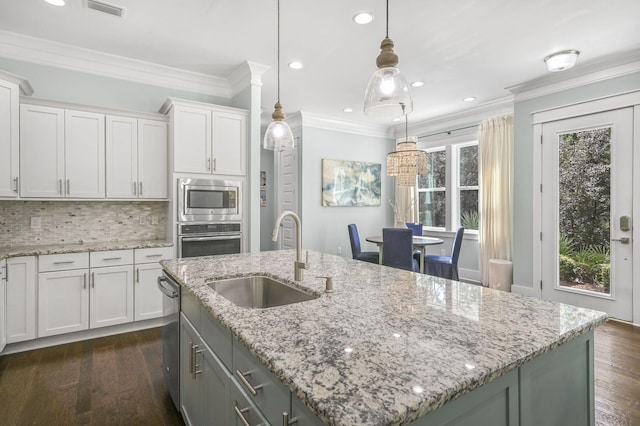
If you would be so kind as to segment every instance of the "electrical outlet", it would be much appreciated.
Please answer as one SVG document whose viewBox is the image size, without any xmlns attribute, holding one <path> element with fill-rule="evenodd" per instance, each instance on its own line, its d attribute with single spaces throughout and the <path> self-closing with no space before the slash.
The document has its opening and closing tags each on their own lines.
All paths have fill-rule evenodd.
<svg viewBox="0 0 640 426">
<path fill-rule="evenodd" d="M 342 254 L 342 250 L 341 246 L 338 246 L 337 249 L 337 255 L 341 255 Z"/>
<path fill-rule="evenodd" d="M 30 220 L 30 226 L 32 230 L 41 229 L 41 218 L 39 217 L 31 217 Z"/>
<path fill-rule="evenodd" d="M 151 216 L 151 225 L 158 225 L 159 221 L 158 216 L 154 214 L 152 215 Z"/>
</svg>

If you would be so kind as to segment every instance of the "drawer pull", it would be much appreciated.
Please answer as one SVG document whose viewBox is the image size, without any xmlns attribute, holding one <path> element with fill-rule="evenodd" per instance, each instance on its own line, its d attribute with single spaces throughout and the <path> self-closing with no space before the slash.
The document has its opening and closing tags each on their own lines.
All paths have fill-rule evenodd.
<svg viewBox="0 0 640 426">
<path fill-rule="evenodd" d="M 56 261 L 52 263 L 55 265 L 72 264 L 76 262 L 73 260 L 69 261 Z"/>
<path fill-rule="evenodd" d="M 87 273 L 84 273 L 83 276 L 83 289 L 86 289 L 87 287 Z"/>
<path fill-rule="evenodd" d="M 139 283 L 140 281 L 140 272 L 139 268 L 136 268 L 136 283 Z"/>
<path fill-rule="evenodd" d="M 234 405 L 234 410 L 237 416 L 240 420 L 244 426 L 251 426 L 250 424 L 244 416 L 244 413 L 248 413 L 250 409 L 249 407 L 243 408 L 245 409 L 239 409 L 237 405 Z"/>
<path fill-rule="evenodd" d="M 236 370 L 236 375 L 253 396 L 257 396 L 257 391 L 263 388 L 262 384 L 255 386 L 249 383 L 249 381 L 245 378 L 251 375 L 251 372 L 243 373 L 239 370 Z"/>
<path fill-rule="evenodd" d="M 146 256 L 147 258 L 158 257 L 162 256 L 162 253 L 158 253 L 156 254 L 147 254 Z"/>
<path fill-rule="evenodd" d="M 109 261 L 120 260 L 123 258 L 121 257 L 111 257 L 102 259 L 104 261 Z"/>
<path fill-rule="evenodd" d="M 290 414 L 286 412 L 283 412 L 283 426 L 288 426 L 294 424 L 298 422 L 298 418 L 296 417 L 290 418 Z"/>
<path fill-rule="evenodd" d="M 197 374 L 203 373 L 202 372 L 202 370 L 198 370 L 197 359 L 196 360 L 197 355 L 203 352 L 202 350 L 198 350 L 199 345 L 196 345 L 191 342 L 190 343 L 191 348 L 190 361 L 190 371 L 194 380 L 196 379 Z"/>
</svg>

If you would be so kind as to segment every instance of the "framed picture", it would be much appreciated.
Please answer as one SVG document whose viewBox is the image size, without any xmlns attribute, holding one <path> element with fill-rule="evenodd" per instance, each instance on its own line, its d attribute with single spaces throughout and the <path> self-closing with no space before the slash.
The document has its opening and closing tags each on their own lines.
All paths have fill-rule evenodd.
<svg viewBox="0 0 640 426">
<path fill-rule="evenodd" d="M 381 163 L 376 163 L 323 159 L 322 164 L 322 206 L 340 206 L 344 207 L 367 206 L 381 206 Z"/>
</svg>

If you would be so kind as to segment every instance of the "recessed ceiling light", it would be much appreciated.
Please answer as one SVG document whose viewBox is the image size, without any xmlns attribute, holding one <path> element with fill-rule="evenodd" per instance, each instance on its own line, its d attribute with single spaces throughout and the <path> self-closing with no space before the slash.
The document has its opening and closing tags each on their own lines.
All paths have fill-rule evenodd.
<svg viewBox="0 0 640 426">
<path fill-rule="evenodd" d="M 43 0 L 47 3 L 56 6 L 65 6 L 65 0 Z"/>
<path fill-rule="evenodd" d="M 465 102 L 472 102 L 476 100 L 476 97 L 466 97 L 462 100 Z"/>
<path fill-rule="evenodd" d="M 402 118 L 398 117 L 394 118 L 391 120 L 394 122 L 398 122 L 402 120 Z"/>
<path fill-rule="evenodd" d="M 367 24 L 373 21 L 374 17 L 374 16 L 369 13 L 365 12 L 361 12 L 353 16 L 352 20 L 356 23 L 362 25 Z"/>
<path fill-rule="evenodd" d="M 344 107 L 343 112 L 348 113 L 354 112 L 353 111 L 353 109 L 351 108 L 347 108 L 349 107 L 345 108 Z"/>
<path fill-rule="evenodd" d="M 289 67 L 293 69 L 298 70 L 303 68 L 303 64 L 302 63 L 297 61 L 293 61 L 288 64 Z"/>
<path fill-rule="evenodd" d="M 424 86 L 425 83 L 422 81 L 415 81 L 410 84 L 413 87 L 420 87 Z"/>
<path fill-rule="evenodd" d="M 578 56 L 580 52 L 576 50 L 566 50 L 554 53 L 544 58 L 547 68 L 549 72 L 557 72 L 567 70 L 571 68 L 576 64 Z"/>
</svg>

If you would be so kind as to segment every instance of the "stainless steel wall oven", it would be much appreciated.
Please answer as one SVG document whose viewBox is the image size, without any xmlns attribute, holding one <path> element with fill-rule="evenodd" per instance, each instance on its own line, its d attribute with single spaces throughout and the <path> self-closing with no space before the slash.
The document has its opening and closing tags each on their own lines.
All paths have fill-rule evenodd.
<svg viewBox="0 0 640 426">
<path fill-rule="evenodd" d="M 237 222 L 227 222 L 225 223 L 204 223 L 178 224 L 178 254 L 180 258 L 188 257 L 242 253 L 242 232 L 241 223 Z"/>
</svg>

